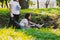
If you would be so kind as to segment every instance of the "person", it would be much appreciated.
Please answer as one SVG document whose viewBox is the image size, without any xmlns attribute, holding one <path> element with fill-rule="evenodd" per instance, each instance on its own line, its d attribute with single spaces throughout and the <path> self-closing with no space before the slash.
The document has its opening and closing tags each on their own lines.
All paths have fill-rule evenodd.
<svg viewBox="0 0 60 40">
<path fill-rule="evenodd" d="M 14 26 L 18 27 L 17 26 L 14 22 L 13 19 L 18 22 L 20 13 L 21 6 L 20 6 L 18 1 L 20 0 L 14 0 L 9 2 L 11 3 L 9 4 L 10 8 L 10 21 L 8 26 L 10 27 L 12 23 L 14 29 Z"/>
<path fill-rule="evenodd" d="M 43 25 L 36 24 L 30 21 L 31 19 L 31 14 L 30 13 L 26 13 L 25 16 L 25 18 L 20 21 L 22 22 L 19 23 L 22 29 L 31 28 L 40 28 L 44 25 L 42 24 Z"/>
</svg>

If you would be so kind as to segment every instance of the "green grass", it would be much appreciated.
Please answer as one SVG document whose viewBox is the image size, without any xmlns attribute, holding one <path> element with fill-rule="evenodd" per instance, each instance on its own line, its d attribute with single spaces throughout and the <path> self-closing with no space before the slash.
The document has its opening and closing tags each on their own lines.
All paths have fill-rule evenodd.
<svg viewBox="0 0 60 40">
<path fill-rule="evenodd" d="M 29 29 L 21 31 L 23 32 L 27 35 L 29 36 L 30 35 L 34 37 L 35 39 L 36 40 L 60 40 L 60 31 L 59 33 L 60 30 L 59 29 L 53 30 L 55 29 L 46 28 L 42 28 L 40 29 Z"/>
<path fill-rule="evenodd" d="M 38 23 L 40 24 L 44 22 L 48 24 L 43 25 L 46 27 L 49 26 L 49 27 L 53 27 L 57 25 L 57 27 L 59 27 L 60 29 L 60 19 L 56 20 L 58 21 L 54 23 L 51 21 L 55 21 L 60 15 L 60 8 L 46 8 L 44 9 L 21 9 L 20 13 L 20 17 L 19 21 L 21 21 L 24 17 L 25 13 L 30 12 L 32 14 L 32 18 L 31 18 L 33 22 Z M 3 27 L 8 25 L 10 14 L 10 10 L 6 8 L 0 8 L 0 25 L 3 26 Z"/>
<path fill-rule="evenodd" d="M 21 29 L 17 29 L 7 28 L 9 29 L 5 28 L 1 29 L 0 27 L 0 40 L 4 40 L 2 39 L 7 40 L 19 40 L 17 39 L 22 40 L 20 39 L 25 40 L 60 40 L 60 29 L 56 29 L 46 28 L 36 29 L 38 28 L 31 29 L 27 29 L 23 30 Z"/>
<path fill-rule="evenodd" d="M 35 40 L 60 40 L 60 29 L 56 29 L 55 31 L 54 29 L 50 29 L 50 28 L 41 28 L 41 29 L 38 29 L 36 28 L 36 29 L 26 29 L 26 30 L 22 30 L 22 29 L 0 29 L 0 35 L 2 38 L 6 38 L 7 39 L 8 36 L 9 36 L 15 39 L 16 38 L 20 37 L 19 34 L 22 34 L 21 36 L 24 40 L 26 39 L 24 39 L 26 36 L 29 39 L 29 36 L 32 36 L 33 39 L 35 39 Z M 42 18 L 44 21 L 47 22 L 45 19 L 50 19 L 51 18 L 52 20 L 48 20 L 48 23 L 49 21 L 54 21 L 55 18 L 58 17 L 58 14 L 60 14 L 59 12 L 60 12 L 60 8 L 49 8 L 49 9 L 23 9 L 21 10 L 21 20 L 23 18 L 23 15 L 25 15 L 26 12 L 31 12 L 33 17 L 32 17 L 32 20 L 35 22 L 36 22 L 36 23 L 39 22 L 40 23 Z M 9 13 L 10 13 L 9 9 L 6 9 L 4 8 L 4 9 L 0 8 L 0 14 L 1 16 L 0 16 L 0 23 L 1 23 L 0 25 L 3 25 L 5 23 L 5 25 L 4 26 L 7 25 L 7 23 L 5 23 L 5 20 L 6 20 L 6 22 L 8 22 L 9 21 Z M 45 14 L 42 15 L 40 14 L 43 11 Z M 15 35 L 12 36 L 12 34 L 16 33 Z M 39 14 L 36 16 L 36 14 Z M 10 33 L 7 35 L 7 33 Z M 58 22 L 60 22 L 60 20 Z M 52 26 L 54 26 L 54 24 Z M 0 26 L 1 28 L 2 26 Z M 3 37 L 3 35 L 5 36 Z M 50 23 L 49 24 L 50 25 Z M 60 24 L 58 23 L 60 25 Z M 22 32 L 20 33 L 20 32 Z M 23 33 L 25 33 L 23 34 Z M 3 34 L 1 35 L 1 34 Z M 25 36 L 23 37 L 23 36 Z M 7 15 L 8 15 L 8 16 Z M 60 27 L 59 27 L 60 28 Z M 31 38 L 31 37 L 30 38 Z"/>
</svg>

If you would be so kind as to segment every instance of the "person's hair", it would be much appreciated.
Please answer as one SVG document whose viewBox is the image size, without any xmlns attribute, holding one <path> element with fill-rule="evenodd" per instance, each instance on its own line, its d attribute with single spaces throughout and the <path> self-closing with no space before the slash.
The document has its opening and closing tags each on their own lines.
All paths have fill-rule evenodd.
<svg viewBox="0 0 60 40">
<path fill-rule="evenodd" d="M 15 1 L 17 0 L 12 0 Z"/>
<path fill-rule="evenodd" d="M 29 20 L 28 17 L 32 14 L 30 13 L 26 13 L 25 16 L 25 18 Z"/>
</svg>

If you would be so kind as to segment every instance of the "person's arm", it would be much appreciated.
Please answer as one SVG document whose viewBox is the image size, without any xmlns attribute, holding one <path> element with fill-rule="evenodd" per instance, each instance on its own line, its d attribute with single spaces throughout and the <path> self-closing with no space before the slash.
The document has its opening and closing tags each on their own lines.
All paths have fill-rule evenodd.
<svg viewBox="0 0 60 40">
<path fill-rule="evenodd" d="M 20 10 L 21 8 L 21 6 L 19 5 Z"/>
<path fill-rule="evenodd" d="M 12 2 L 10 2 L 9 6 L 11 7 L 9 8 L 10 10 L 11 17 L 15 17 L 14 16 L 12 13 L 12 4 L 11 6 Z"/>
<path fill-rule="evenodd" d="M 26 23 L 25 22 L 25 27 L 28 28 L 28 24 Z"/>
<path fill-rule="evenodd" d="M 29 21 L 30 24 L 35 25 L 37 23 L 32 23 L 34 22 Z"/>
<path fill-rule="evenodd" d="M 27 18 L 26 20 L 25 18 L 24 23 L 25 27 L 28 28 L 29 27 L 28 22 Z"/>
<path fill-rule="evenodd" d="M 20 9 L 21 9 L 21 5 L 20 7 L 19 1 L 17 4 L 19 8 Z"/>
</svg>

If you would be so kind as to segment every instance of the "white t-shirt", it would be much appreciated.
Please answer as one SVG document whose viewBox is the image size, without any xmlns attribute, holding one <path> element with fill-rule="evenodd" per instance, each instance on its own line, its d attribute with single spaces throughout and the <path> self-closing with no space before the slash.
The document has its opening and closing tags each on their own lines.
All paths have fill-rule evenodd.
<svg viewBox="0 0 60 40">
<path fill-rule="evenodd" d="M 19 2 L 14 1 L 10 1 L 11 6 L 12 6 L 11 10 L 12 14 L 14 14 L 18 15 L 20 12 L 21 6 L 20 8 Z"/>
<path fill-rule="evenodd" d="M 28 26 L 28 20 L 25 18 L 21 20 L 23 21 L 20 22 L 20 26 L 24 26 L 25 28 L 25 22 Z"/>
</svg>

